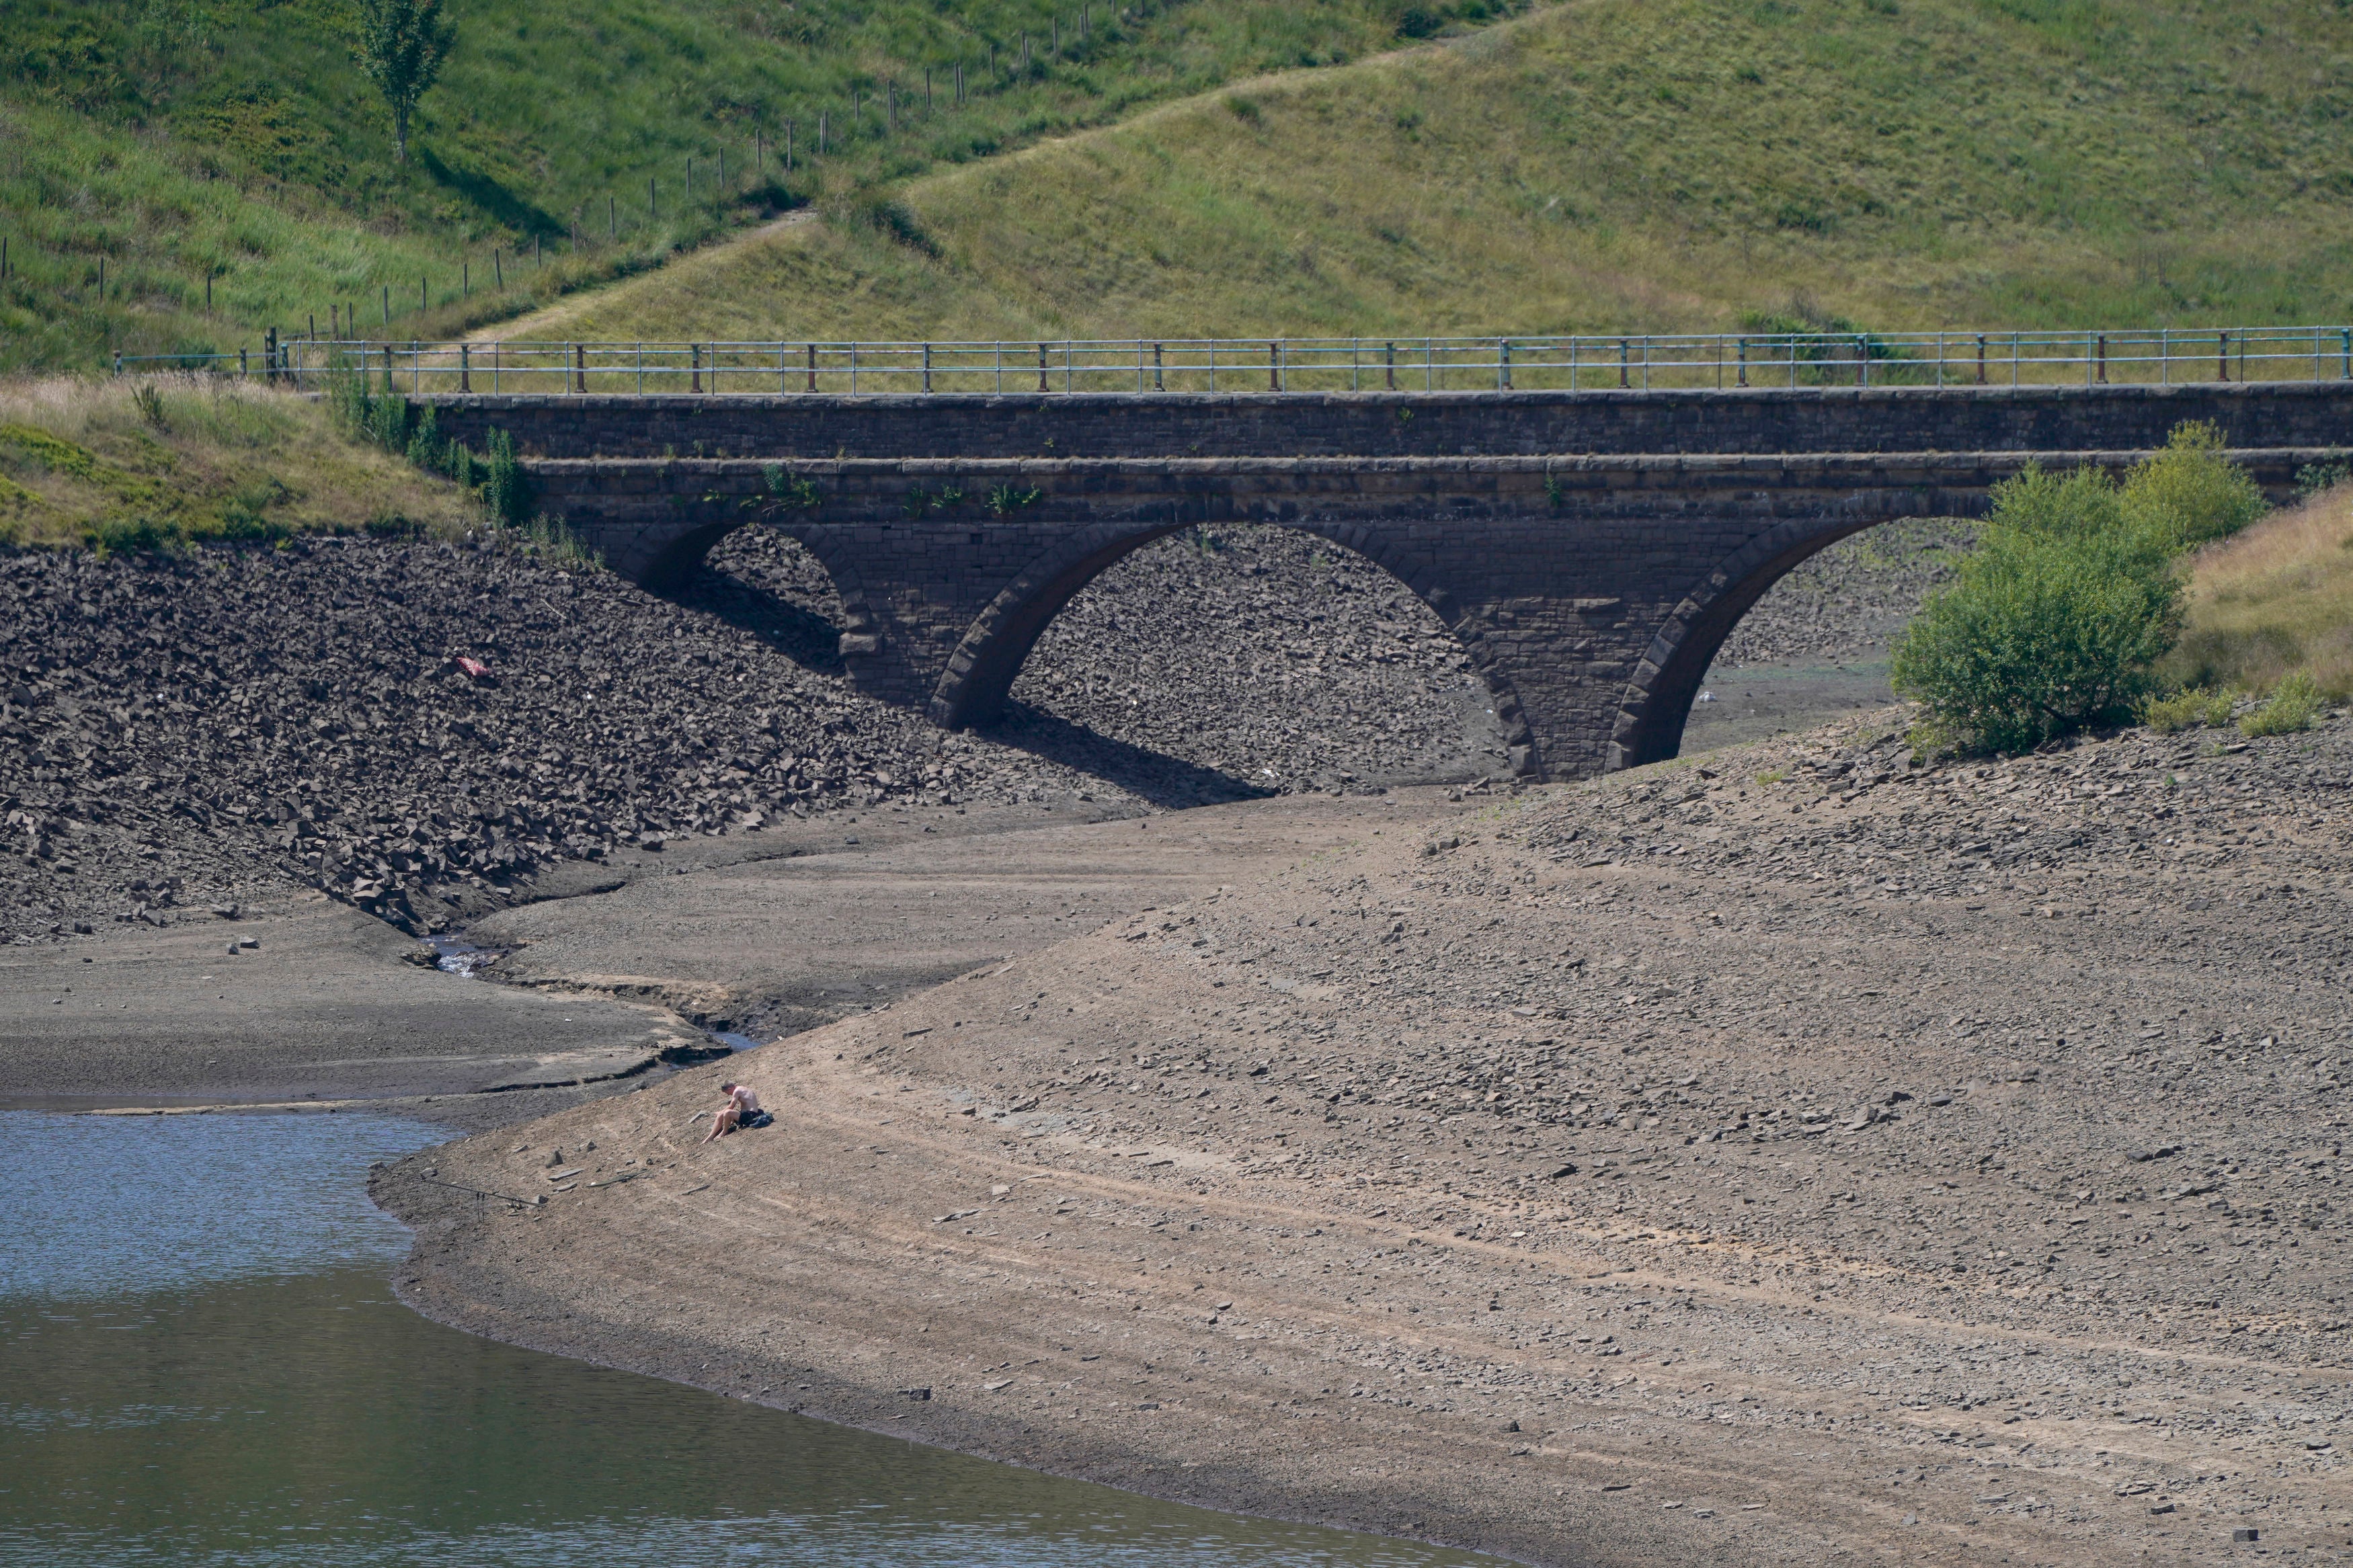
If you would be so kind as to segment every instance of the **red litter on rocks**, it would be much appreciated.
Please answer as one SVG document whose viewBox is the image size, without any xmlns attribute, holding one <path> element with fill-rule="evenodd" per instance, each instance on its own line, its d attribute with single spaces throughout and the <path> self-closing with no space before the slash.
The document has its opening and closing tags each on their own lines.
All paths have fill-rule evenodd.
<svg viewBox="0 0 2353 1568">
<path fill-rule="evenodd" d="M 454 660 L 458 668 L 470 679 L 479 679 L 485 678 L 490 674 L 489 667 L 483 662 L 469 657 L 460 656 Z"/>
</svg>

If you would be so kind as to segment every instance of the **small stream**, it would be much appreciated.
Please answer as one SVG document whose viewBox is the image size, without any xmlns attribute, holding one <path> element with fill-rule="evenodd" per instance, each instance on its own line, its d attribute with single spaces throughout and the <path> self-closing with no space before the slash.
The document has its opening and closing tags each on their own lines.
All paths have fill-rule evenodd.
<svg viewBox="0 0 2353 1568">
<path fill-rule="evenodd" d="M 873 1436 L 656 1380 L 504 1346 L 432 1323 L 396 1303 L 386 1284 L 408 1233 L 369 1204 L 363 1185 L 368 1164 L 444 1140 L 445 1129 L 372 1114 L 218 1115 L 122 1119 L 0 1111 L 0 1563 L 71 1568 L 197 1564 L 233 1567 L 573 1568 L 737 1562 L 899 1568 L 955 1565 L 1467 1568 L 1493 1559 L 1183 1507 Z"/>
</svg>

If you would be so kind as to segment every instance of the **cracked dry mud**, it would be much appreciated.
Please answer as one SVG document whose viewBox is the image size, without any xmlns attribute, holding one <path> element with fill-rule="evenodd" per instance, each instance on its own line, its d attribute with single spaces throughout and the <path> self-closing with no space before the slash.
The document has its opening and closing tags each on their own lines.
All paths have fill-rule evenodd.
<svg viewBox="0 0 2353 1568">
<path fill-rule="evenodd" d="M 2259 1544 L 2324 1561 L 2348 1553 L 2345 1158 L 2348 803 L 2353 725 L 2242 744 L 2234 732 L 2126 733 L 2014 762 L 1912 768 L 1885 720 L 1456 811 L 1050 946 L 709 1069 L 384 1168 L 375 1190 L 420 1228 L 402 1290 L 434 1315 L 513 1339 L 912 1436 L 1174 1497 L 1440 1539 L 1538 1562 L 2216 1563 Z M 693 1141 L 723 1071 L 758 1087 L 777 1125 L 704 1148 Z M 406 1178 L 427 1161 L 458 1181 L 551 1193 L 530 1211 L 463 1202 Z M 545 1182 L 555 1149 L 584 1176 Z"/>
</svg>

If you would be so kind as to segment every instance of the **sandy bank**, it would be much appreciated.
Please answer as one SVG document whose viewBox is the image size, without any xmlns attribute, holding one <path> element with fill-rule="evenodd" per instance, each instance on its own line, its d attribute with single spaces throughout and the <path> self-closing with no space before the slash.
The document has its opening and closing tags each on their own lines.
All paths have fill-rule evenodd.
<svg viewBox="0 0 2353 1568">
<path fill-rule="evenodd" d="M 1008 962 L 736 1062 L 781 1111 L 776 1129 L 704 1149 L 692 1142 L 717 1069 L 420 1156 L 448 1178 L 552 1196 L 524 1212 L 379 1174 L 381 1198 L 420 1226 L 404 1290 L 427 1311 L 488 1332 L 969 1449 L 1190 1500 L 1437 1538 L 1546 1562 L 1894 1559 L 1936 1563 L 2220 1561 L 2237 1529 L 2315 1552 L 2345 1542 L 2342 1172 L 2347 726 L 2232 751 L 2137 733 L 2011 764 L 1914 771 L 1866 732 L 1538 793 L 1479 819 L 1381 838 Z"/>
</svg>

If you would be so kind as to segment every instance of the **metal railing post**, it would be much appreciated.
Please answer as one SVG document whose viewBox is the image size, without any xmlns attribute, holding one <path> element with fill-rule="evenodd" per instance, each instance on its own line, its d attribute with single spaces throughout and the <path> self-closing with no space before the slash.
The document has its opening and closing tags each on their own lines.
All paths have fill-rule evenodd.
<svg viewBox="0 0 2353 1568">
<path fill-rule="evenodd" d="M 1573 333 L 1569 339 L 1569 368 L 1570 372 L 1569 389 L 1573 392 L 1579 389 L 1579 357 L 1580 341 Z"/>
<path fill-rule="evenodd" d="M 926 394 L 933 392 L 932 365 L 932 345 L 928 342 L 922 344 L 922 389 Z"/>
<path fill-rule="evenodd" d="M 2340 342 L 2342 356 L 2340 379 L 2353 379 L 2353 328 L 2340 329 Z"/>
<path fill-rule="evenodd" d="M 1868 387 L 1869 356 L 1868 337 L 1858 333 L 1856 341 L 1858 357 L 1857 387 Z"/>
<path fill-rule="evenodd" d="M 1049 352 L 1047 344 L 1040 342 L 1038 346 L 1039 391 L 1042 394 L 1049 392 Z"/>
<path fill-rule="evenodd" d="M 585 394 L 586 390 L 586 344 L 575 342 L 574 346 L 574 389 L 575 393 Z"/>
<path fill-rule="evenodd" d="M 1282 363 L 1280 343 L 1271 342 L 1268 345 L 1269 350 L 1270 390 L 1278 393 L 1282 391 Z"/>
<path fill-rule="evenodd" d="M 1385 343 L 1385 374 L 1387 389 L 1392 391 L 1396 390 L 1396 346 L 1394 341 Z"/>
<path fill-rule="evenodd" d="M 787 395 L 789 392 L 789 373 L 786 346 L 780 342 L 778 346 L 779 364 L 779 396 Z"/>
<path fill-rule="evenodd" d="M 859 353 L 859 344 L 853 341 L 849 345 L 849 395 L 855 396 L 858 392 Z"/>
<path fill-rule="evenodd" d="M 1982 385 L 1986 384 L 1986 334 L 1976 334 L 1977 363 L 1976 367 L 1976 384 Z"/>
<path fill-rule="evenodd" d="M 470 393 L 470 345 L 461 342 L 459 346 L 460 394 Z"/>
<path fill-rule="evenodd" d="M 815 393 L 818 390 L 818 346 L 812 342 L 807 345 L 807 392 Z"/>
<path fill-rule="evenodd" d="M 1747 342 L 1745 336 L 1738 340 L 1737 348 L 1737 364 L 1736 385 L 1745 389 L 1748 384 L 1747 363 Z"/>
<path fill-rule="evenodd" d="M 1153 385 L 1155 392 L 1165 392 L 1163 344 L 1156 342 L 1153 346 Z"/>
<path fill-rule="evenodd" d="M 1630 387 L 1630 342 L 1628 339 L 1621 338 L 1617 341 L 1620 351 L 1619 361 L 1619 385 L 1621 390 Z"/>
<path fill-rule="evenodd" d="M 2231 381 L 2229 358 L 2230 334 L 2226 329 L 2218 335 L 2218 363 L 2219 379 L 2225 384 Z"/>
<path fill-rule="evenodd" d="M 690 343 L 691 363 L 691 393 L 700 395 L 702 390 L 701 344 Z"/>
<path fill-rule="evenodd" d="M 1499 358 L 1498 363 L 1499 390 L 1510 390 L 1512 386 L 1511 371 L 1511 342 L 1507 339 L 1499 341 Z"/>
</svg>

